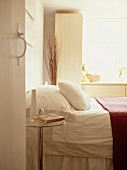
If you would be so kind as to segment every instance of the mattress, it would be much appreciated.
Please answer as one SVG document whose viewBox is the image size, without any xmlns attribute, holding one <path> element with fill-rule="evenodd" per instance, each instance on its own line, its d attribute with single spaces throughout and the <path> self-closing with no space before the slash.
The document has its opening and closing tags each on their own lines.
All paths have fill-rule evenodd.
<svg viewBox="0 0 127 170">
<path fill-rule="evenodd" d="M 108 158 L 112 158 L 112 134 L 111 130 L 110 117 L 108 112 L 101 107 L 94 98 L 90 98 L 91 107 L 89 110 L 83 111 L 75 111 L 72 113 L 75 117 L 75 120 L 71 121 L 72 120 L 67 121 L 65 125 L 49 128 L 44 128 L 44 154 L 57 155 L 77 156 L 82 157 L 93 157 Z"/>
</svg>

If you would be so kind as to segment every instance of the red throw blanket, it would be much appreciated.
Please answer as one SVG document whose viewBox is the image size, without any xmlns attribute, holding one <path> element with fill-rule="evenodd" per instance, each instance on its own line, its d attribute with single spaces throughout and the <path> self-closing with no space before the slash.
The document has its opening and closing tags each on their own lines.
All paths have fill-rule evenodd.
<svg viewBox="0 0 127 170">
<path fill-rule="evenodd" d="M 97 101 L 102 105 L 104 109 L 108 110 L 108 111 L 110 114 L 111 125 L 112 129 L 113 143 L 113 158 L 114 170 L 127 170 L 127 97 L 118 97 L 116 98 L 96 98 Z"/>
</svg>

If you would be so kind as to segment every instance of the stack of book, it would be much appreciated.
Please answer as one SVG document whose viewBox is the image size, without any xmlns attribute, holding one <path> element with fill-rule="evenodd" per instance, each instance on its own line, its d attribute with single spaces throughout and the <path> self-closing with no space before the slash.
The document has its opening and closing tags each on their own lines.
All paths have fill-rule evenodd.
<svg viewBox="0 0 127 170">
<path fill-rule="evenodd" d="M 65 124 L 65 120 L 64 116 L 60 116 L 53 113 L 47 113 L 49 114 L 45 114 L 34 116 L 34 122 L 41 123 L 49 125 L 58 125 Z"/>
</svg>

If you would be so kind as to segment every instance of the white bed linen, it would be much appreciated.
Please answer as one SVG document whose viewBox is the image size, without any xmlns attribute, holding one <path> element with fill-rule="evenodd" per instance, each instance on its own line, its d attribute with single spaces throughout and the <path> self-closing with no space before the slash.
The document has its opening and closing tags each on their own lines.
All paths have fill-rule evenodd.
<svg viewBox="0 0 127 170">
<path fill-rule="evenodd" d="M 97 102 L 95 99 L 90 99 L 91 101 L 91 109 L 86 111 L 80 112 L 82 111 L 76 111 L 73 113 L 76 117 L 76 120 L 71 122 L 67 122 L 64 126 L 54 127 L 53 126 L 53 130 L 49 129 L 44 129 L 44 169 L 47 170 L 55 169 L 56 170 L 113 170 L 112 151 L 112 137 L 110 120 L 109 113 L 102 108 Z"/>
<path fill-rule="evenodd" d="M 61 142 L 75 143 L 88 144 L 99 144 L 112 145 L 112 135 L 111 128 L 110 119 L 108 111 L 104 110 L 97 102 L 93 97 L 90 101 L 91 105 L 91 109 L 84 111 L 76 111 L 72 113 L 76 116 L 76 120 L 73 122 L 68 122 L 63 126 L 54 127 L 53 130 L 53 140 Z"/>
<path fill-rule="evenodd" d="M 79 157 L 61 156 L 49 155 L 45 155 L 44 160 L 44 170 L 53 170 L 51 169 L 58 170 L 113 170 L 113 164 L 112 159 L 98 158 L 91 158 L 83 157 Z"/>
<path fill-rule="evenodd" d="M 95 99 L 91 99 L 91 109 L 86 111 L 80 112 L 82 111 L 76 111 L 73 113 L 76 117 L 76 120 L 71 122 L 69 121 L 64 125 L 56 127 L 51 128 L 44 128 L 44 153 L 50 155 L 64 155 L 68 156 L 89 157 L 108 158 L 112 158 L 112 137 L 110 120 L 109 113 L 102 108 L 97 102 Z"/>
</svg>

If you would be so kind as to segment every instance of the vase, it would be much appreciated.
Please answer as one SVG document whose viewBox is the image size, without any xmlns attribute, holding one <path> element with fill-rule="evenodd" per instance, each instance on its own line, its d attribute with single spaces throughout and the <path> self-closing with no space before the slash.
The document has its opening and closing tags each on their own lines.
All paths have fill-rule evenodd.
<svg viewBox="0 0 127 170">
<path fill-rule="evenodd" d="M 37 106 L 36 93 L 36 89 L 32 89 L 31 97 L 31 101 L 30 112 L 30 120 L 33 121 L 34 121 L 34 116 L 38 114 L 37 111 L 38 111 Z"/>
</svg>

